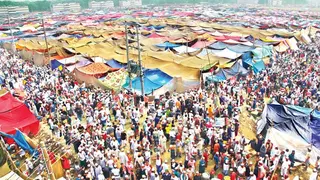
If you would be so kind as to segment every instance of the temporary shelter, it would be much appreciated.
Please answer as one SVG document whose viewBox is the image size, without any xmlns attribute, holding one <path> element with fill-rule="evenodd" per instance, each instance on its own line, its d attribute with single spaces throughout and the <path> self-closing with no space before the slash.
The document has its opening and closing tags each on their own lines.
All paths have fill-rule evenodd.
<svg viewBox="0 0 320 180">
<path fill-rule="evenodd" d="M 292 149 L 296 150 L 296 154 L 295 158 L 303 162 L 308 148 L 311 148 L 311 163 L 315 162 L 317 156 L 320 156 L 320 112 L 315 110 L 298 106 L 286 105 L 279 104 L 278 102 L 273 102 L 273 103 L 266 105 L 263 111 L 261 119 L 257 123 L 257 133 L 266 134 L 266 139 L 270 139 L 275 145 L 282 149 Z"/>
<path fill-rule="evenodd" d="M 144 88 L 145 94 L 150 94 L 154 91 L 158 89 L 169 82 L 172 78 L 172 77 L 163 72 L 158 69 L 149 69 L 144 71 L 144 77 L 143 75 L 144 84 Z M 132 80 L 132 87 L 133 91 L 141 94 L 141 84 L 140 77 L 138 77 Z M 127 79 L 127 81 L 125 85 L 123 87 L 127 89 L 129 89 L 129 79 Z"/>
<path fill-rule="evenodd" d="M 19 101 L 12 96 L 9 92 L 6 92 L 6 93 L 0 96 L 0 131 L 8 134 L 12 134 L 15 133 L 15 129 L 19 129 L 20 130 L 27 135 L 30 134 L 36 135 L 38 133 L 40 126 L 38 119 L 32 113 L 24 103 Z"/>
</svg>

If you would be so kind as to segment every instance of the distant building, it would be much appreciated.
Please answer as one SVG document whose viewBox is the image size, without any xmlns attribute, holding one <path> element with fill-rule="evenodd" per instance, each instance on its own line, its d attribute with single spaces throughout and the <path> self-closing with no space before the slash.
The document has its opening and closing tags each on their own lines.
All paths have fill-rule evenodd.
<svg viewBox="0 0 320 180">
<path fill-rule="evenodd" d="M 237 0 L 237 3 L 240 4 L 258 4 L 258 1 L 260 0 Z"/>
<path fill-rule="evenodd" d="M 272 6 L 282 6 L 282 0 L 272 0 L 271 3 Z"/>
<path fill-rule="evenodd" d="M 101 1 L 95 2 L 97 1 L 93 1 L 89 2 L 89 8 L 94 9 L 101 9 L 101 10 L 109 8 L 113 8 L 114 6 L 114 2 L 112 1 Z"/>
<path fill-rule="evenodd" d="M 307 0 L 308 4 L 308 6 L 316 7 L 320 7 L 320 1 L 318 0 Z"/>
<path fill-rule="evenodd" d="M 79 3 L 61 3 L 57 4 L 53 4 L 52 7 L 52 12 L 77 12 L 81 11 L 81 7 Z"/>
<path fill-rule="evenodd" d="M 142 6 L 142 0 L 128 0 L 126 1 L 120 1 L 119 4 L 120 7 L 133 7 Z"/>
<path fill-rule="evenodd" d="M 29 13 L 29 9 L 28 6 L 10 6 L 6 7 L 0 7 L 0 17 L 6 17 L 9 13 L 9 15 L 22 14 Z"/>
</svg>

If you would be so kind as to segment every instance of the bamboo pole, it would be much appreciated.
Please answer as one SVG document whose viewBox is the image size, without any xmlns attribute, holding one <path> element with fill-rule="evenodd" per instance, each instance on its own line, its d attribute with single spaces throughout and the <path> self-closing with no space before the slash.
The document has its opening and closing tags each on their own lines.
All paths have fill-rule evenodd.
<svg viewBox="0 0 320 180">
<path fill-rule="evenodd" d="M 12 166 L 13 168 L 13 170 L 12 171 L 19 175 L 22 179 L 27 180 L 29 179 L 25 174 L 21 172 L 21 171 L 16 165 L 12 159 L 10 154 L 5 147 L 2 137 L 1 137 L 0 141 L 0 145 L 2 149 L 6 152 L 8 159 L 8 160 Z"/>
<path fill-rule="evenodd" d="M 46 163 L 48 172 L 50 179 L 51 180 L 56 180 L 55 176 L 53 172 L 53 168 L 52 168 L 50 159 L 45 146 L 44 142 L 40 142 L 40 145 L 44 159 Z"/>
</svg>

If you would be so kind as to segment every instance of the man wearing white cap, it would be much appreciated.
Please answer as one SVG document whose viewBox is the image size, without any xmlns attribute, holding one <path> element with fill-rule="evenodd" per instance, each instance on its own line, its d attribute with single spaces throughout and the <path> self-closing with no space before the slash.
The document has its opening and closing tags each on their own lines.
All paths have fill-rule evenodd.
<svg viewBox="0 0 320 180">
<path fill-rule="evenodd" d="M 315 180 L 319 179 L 318 176 L 318 174 L 317 169 L 313 169 L 313 171 L 311 175 L 310 176 L 309 180 Z"/>
</svg>

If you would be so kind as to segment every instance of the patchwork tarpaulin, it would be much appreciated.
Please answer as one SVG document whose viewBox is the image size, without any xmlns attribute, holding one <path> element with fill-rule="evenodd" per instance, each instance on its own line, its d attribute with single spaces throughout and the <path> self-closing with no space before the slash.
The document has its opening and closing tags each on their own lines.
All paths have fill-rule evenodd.
<svg viewBox="0 0 320 180">
<path fill-rule="evenodd" d="M 117 71 L 110 73 L 105 77 L 104 78 L 100 78 L 99 80 L 103 85 L 109 89 L 112 89 L 116 91 L 120 90 L 125 83 L 127 78 L 128 72 L 127 74 L 126 70 L 123 68 Z"/>
<path fill-rule="evenodd" d="M 294 106 L 288 106 L 273 102 L 273 103 L 266 105 L 263 111 L 261 118 L 257 124 L 257 133 L 267 133 L 267 138 L 271 140 L 276 145 L 280 148 L 284 147 L 286 149 L 288 148 L 296 150 L 296 159 L 304 161 L 307 148 L 312 146 L 311 159 L 312 162 L 315 162 L 316 157 L 320 155 L 320 140 L 318 135 L 320 132 L 320 113 L 311 109 Z"/>
<path fill-rule="evenodd" d="M 158 69 L 149 69 L 145 71 L 144 72 L 144 77 L 143 75 L 144 85 L 144 93 L 146 94 L 150 94 L 154 91 L 158 89 L 167 83 L 172 79 L 172 77 L 163 72 Z M 138 77 L 132 80 L 132 87 L 133 91 L 141 94 L 141 84 L 140 77 Z M 127 77 L 127 80 L 124 86 L 123 85 L 124 88 L 129 89 L 129 80 Z"/>
<path fill-rule="evenodd" d="M 24 103 L 21 102 L 16 99 L 8 92 L 0 96 L 0 131 L 9 134 L 14 134 L 17 128 L 18 129 L 20 130 L 24 133 L 28 135 L 31 134 L 35 135 L 38 133 L 40 126 L 39 122 L 37 119 L 27 107 Z"/>
</svg>

